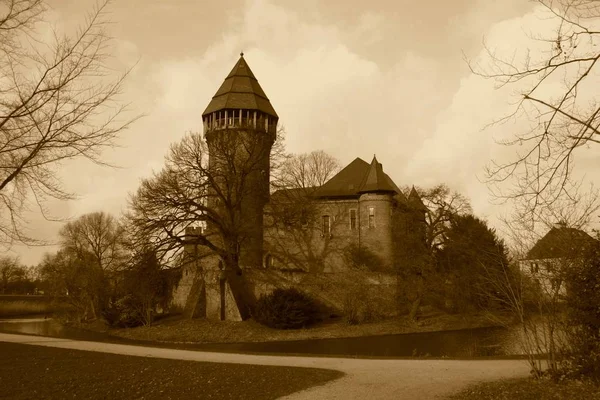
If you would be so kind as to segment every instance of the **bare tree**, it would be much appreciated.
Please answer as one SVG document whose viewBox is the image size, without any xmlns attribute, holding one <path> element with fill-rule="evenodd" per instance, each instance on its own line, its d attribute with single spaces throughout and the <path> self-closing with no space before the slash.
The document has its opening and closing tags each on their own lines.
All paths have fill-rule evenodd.
<svg viewBox="0 0 600 400">
<path fill-rule="evenodd" d="M 310 198 L 305 188 L 297 188 L 280 191 L 275 193 L 265 212 L 266 217 L 265 226 L 265 238 L 268 243 L 268 249 L 274 259 L 275 266 L 281 268 L 304 270 L 308 272 L 323 272 L 329 261 L 333 256 L 341 257 L 346 255 L 347 242 L 345 237 L 336 233 L 347 227 L 346 216 L 348 211 L 345 205 L 337 205 L 332 203 L 320 202 L 316 199 Z M 322 222 L 322 212 L 327 212 L 327 223 Z"/>
<path fill-rule="evenodd" d="M 275 142 L 273 143 L 270 154 L 270 169 L 271 191 L 276 190 L 283 187 L 283 167 L 293 155 L 288 153 L 287 154 L 285 143 L 286 130 L 283 124 L 279 123 L 277 127 Z"/>
<path fill-rule="evenodd" d="M 242 139 L 232 134 L 218 146 L 221 154 L 212 153 L 214 159 L 219 159 L 228 165 L 216 167 L 213 161 L 209 162 L 209 152 L 207 144 L 199 134 L 192 133 L 185 136 L 180 143 L 172 145 L 163 170 L 154 174 L 153 178 L 143 180 L 136 194 L 131 197 L 131 212 L 128 217 L 139 237 L 150 238 L 160 252 L 161 258 L 182 247 L 186 243 L 185 232 L 188 227 L 196 227 L 199 223 L 210 224 L 213 229 L 207 229 L 195 239 L 199 245 L 204 246 L 221 255 L 237 262 L 239 245 L 243 239 L 245 226 L 240 216 L 244 194 L 252 192 L 253 188 L 249 187 L 248 175 L 257 167 L 252 159 L 244 167 L 234 166 L 239 157 L 240 146 L 236 146 Z M 237 173 L 228 173 L 227 166 Z"/>
<path fill-rule="evenodd" d="M 14 257 L 2 256 L 0 259 L 0 293 L 5 293 L 10 283 L 17 277 L 24 272 L 23 268 L 20 264 L 18 258 Z"/>
<path fill-rule="evenodd" d="M 59 233 L 62 247 L 71 251 L 83 260 L 91 258 L 94 262 L 94 266 L 105 272 L 110 272 L 122 269 L 125 265 L 129 253 L 125 247 L 125 233 L 123 228 L 120 224 L 112 215 L 102 212 L 96 212 L 83 215 L 74 221 L 69 222 L 65 224 Z"/>
<path fill-rule="evenodd" d="M 514 199 L 520 202 L 520 218 L 526 217 L 533 222 L 540 217 L 539 213 L 550 208 L 560 198 L 568 199 L 575 205 L 577 201 L 572 192 L 579 190 L 580 182 L 573 177 L 575 155 L 578 150 L 600 142 L 600 106 L 594 92 L 600 52 L 596 46 L 600 32 L 595 26 L 600 14 L 600 3 L 587 0 L 536 0 L 545 12 L 541 17 L 555 22 L 555 30 L 550 36 L 532 37 L 532 41 L 547 43 L 547 48 L 538 54 L 526 48 L 515 49 L 515 53 L 504 57 L 497 55 L 494 49 L 486 47 L 489 65 L 485 67 L 470 62 L 471 72 L 497 81 L 499 88 L 510 84 L 519 87 L 519 100 L 513 113 L 495 122 L 502 122 L 525 117 L 530 123 L 531 129 L 518 133 L 513 138 L 500 143 L 515 148 L 515 156 L 509 162 L 494 162 L 487 168 L 487 177 L 494 194 L 501 199 Z M 514 60 L 519 53 L 523 54 L 521 63 Z M 513 185 L 508 189 L 503 185 L 507 180 Z M 556 91 L 557 84 L 561 86 L 560 91 Z"/>
<path fill-rule="evenodd" d="M 493 270 L 481 262 L 481 268 L 486 271 L 485 283 L 490 289 L 487 293 L 493 300 L 502 304 L 514 315 L 518 330 L 516 338 L 526 356 L 533 376 L 539 378 L 548 372 L 554 380 L 564 373 L 560 371 L 562 362 L 566 361 L 571 347 L 569 336 L 574 332 L 567 319 L 565 299 L 581 297 L 581 293 L 568 293 L 567 283 L 579 266 L 591 262 L 584 257 L 598 243 L 583 230 L 571 227 L 566 223 L 555 225 L 541 240 L 531 242 L 532 234 L 524 229 L 514 231 L 513 235 L 522 239 L 514 241 L 515 247 L 511 250 L 513 257 L 510 263 L 502 263 L 500 271 L 497 267 Z M 501 320 L 494 319 L 496 323 L 507 324 Z"/>
<path fill-rule="evenodd" d="M 60 179 L 58 166 L 66 160 L 82 157 L 102 165 L 101 150 L 114 145 L 118 134 L 129 126 L 136 118 L 125 118 L 126 105 L 119 104 L 118 100 L 127 71 L 116 79 L 111 78 L 112 72 L 107 62 L 110 55 L 110 38 L 107 33 L 106 9 L 109 1 L 100 2 L 92 11 L 76 33 L 69 35 L 53 31 L 51 39 L 46 38 L 39 32 L 37 23 L 45 19 L 47 8 L 43 0 L 0 0 L 0 208 L 2 216 L 0 223 L 0 242 L 22 241 L 33 242 L 24 232 L 23 212 L 31 201 L 47 216 L 45 203 L 49 198 L 70 199 L 74 195 L 65 190 Z"/>
<path fill-rule="evenodd" d="M 238 130 L 224 130 L 213 137 L 209 144 L 198 134 L 187 134 L 180 143 L 172 145 L 163 170 L 148 179 L 143 180 L 139 189 L 130 201 L 131 211 L 128 215 L 134 238 L 149 240 L 157 252 L 159 259 L 168 261 L 171 256 L 178 254 L 185 244 L 200 246 L 204 253 L 218 255 L 223 262 L 228 281 L 239 295 L 240 304 L 252 301 L 243 281 L 240 265 L 240 259 L 254 238 L 257 224 L 262 225 L 262 204 L 268 200 L 268 183 L 265 179 L 264 163 L 267 158 L 273 138 Z M 199 226 L 203 227 L 192 236 L 186 236 L 186 229 Z M 246 307 L 240 312 L 246 313 Z"/>
<path fill-rule="evenodd" d="M 470 202 L 465 196 L 456 191 L 452 191 L 446 184 L 439 184 L 429 189 L 415 188 L 427 209 L 425 213 L 425 221 L 426 229 L 425 234 L 426 246 L 433 251 L 443 245 L 448 230 L 453 217 L 457 215 L 464 215 L 472 213 Z"/>
<path fill-rule="evenodd" d="M 310 153 L 288 155 L 275 173 L 276 177 L 272 185 L 278 189 L 271 197 L 269 205 L 266 210 L 266 233 L 271 251 L 289 268 L 308 269 L 312 272 L 322 271 L 327 257 L 340 250 L 338 240 L 332 233 L 338 225 L 343 225 L 346 208 L 318 202 L 318 199 L 312 198 L 311 194 L 336 174 L 340 168 L 339 161 L 324 151 L 314 151 Z M 321 218 L 325 206 L 330 219 L 328 227 L 330 234 L 324 235 Z"/>
<path fill-rule="evenodd" d="M 54 254 L 45 254 L 44 258 L 40 265 L 41 275 L 47 289 L 47 294 L 62 302 L 66 302 L 75 312 L 74 318 L 79 322 L 91 319 L 96 319 L 99 315 L 107 289 L 107 282 L 101 270 L 89 266 L 94 261 L 89 258 L 83 258 L 70 249 L 63 248 Z"/>
<path fill-rule="evenodd" d="M 47 272 L 52 271 L 56 275 L 53 279 L 63 283 L 66 287 L 70 285 L 71 294 L 80 281 L 81 286 L 73 296 L 80 296 L 76 303 L 86 305 L 80 310 L 92 318 L 96 318 L 99 311 L 103 311 L 113 290 L 111 278 L 115 277 L 117 272 L 126 268 L 129 257 L 129 252 L 125 245 L 124 231 L 122 227 L 114 217 L 103 212 L 97 212 L 84 215 L 73 221 L 66 223 L 59 232 L 61 243 L 61 250 L 55 255 L 46 259 Z"/>
<path fill-rule="evenodd" d="M 311 189 L 322 186 L 340 170 L 340 164 L 338 160 L 324 151 L 314 151 L 309 153 L 290 155 L 284 161 L 279 169 L 275 183 L 280 188 L 295 189 L 293 188 Z"/>
</svg>

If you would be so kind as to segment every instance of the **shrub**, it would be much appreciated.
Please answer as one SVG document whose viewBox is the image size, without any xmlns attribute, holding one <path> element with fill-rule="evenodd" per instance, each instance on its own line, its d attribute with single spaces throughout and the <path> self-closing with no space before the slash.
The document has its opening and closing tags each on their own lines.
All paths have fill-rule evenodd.
<svg viewBox="0 0 600 400">
<path fill-rule="evenodd" d="M 319 313 L 319 306 L 311 297 L 293 288 L 287 289 L 276 289 L 270 294 L 261 296 L 254 309 L 253 317 L 257 322 L 275 329 L 296 329 L 305 327 L 317 321 Z"/>
<path fill-rule="evenodd" d="M 375 319 L 371 302 L 367 299 L 350 295 L 347 295 L 344 302 L 344 306 L 343 311 L 346 322 L 350 325 L 356 325 L 374 320 Z"/>
<path fill-rule="evenodd" d="M 587 250 L 581 261 L 573 264 L 566 272 L 567 288 L 567 313 L 569 325 L 567 330 L 571 351 L 570 357 L 563 364 L 565 375 L 587 377 L 600 382 L 600 243 L 595 246 Z"/>
<path fill-rule="evenodd" d="M 143 308 L 139 301 L 132 294 L 128 294 L 110 303 L 103 315 L 109 324 L 110 326 L 124 328 L 134 327 L 144 325 L 144 317 Z"/>
<path fill-rule="evenodd" d="M 366 270 L 376 272 L 384 270 L 383 267 L 383 263 L 380 257 L 369 249 L 352 244 L 346 247 L 344 254 L 347 263 L 353 268 L 361 270 Z"/>
<path fill-rule="evenodd" d="M 377 308 L 373 298 L 368 294 L 368 287 L 361 285 L 355 285 L 351 288 L 348 288 L 348 292 L 344 300 L 343 308 L 344 318 L 349 325 L 355 325 L 372 321 L 378 318 Z"/>
<path fill-rule="evenodd" d="M 123 279 L 116 294 L 103 314 L 111 326 L 126 327 L 132 327 L 142 325 L 151 325 L 156 317 L 156 310 L 160 308 L 166 309 L 170 300 L 173 285 L 179 275 L 171 271 L 162 269 L 153 250 L 148 249 L 137 255 L 131 268 L 122 274 Z"/>
</svg>

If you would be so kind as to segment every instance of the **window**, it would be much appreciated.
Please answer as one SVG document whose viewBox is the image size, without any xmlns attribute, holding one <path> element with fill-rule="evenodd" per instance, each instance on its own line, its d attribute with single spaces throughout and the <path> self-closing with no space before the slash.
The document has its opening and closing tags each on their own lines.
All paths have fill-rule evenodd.
<svg viewBox="0 0 600 400">
<path fill-rule="evenodd" d="M 375 208 L 373 207 L 369 207 L 368 212 L 369 210 L 369 215 L 368 224 L 369 228 L 374 228 L 375 226 L 375 219 L 374 221 L 375 213 Z"/>
<path fill-rule="evenodd" d="M 306 209 L 302 209 L 300 213 L 299 220 L 302 227 L 303 228 L 307 228 L 309 223 L 309 217 L 308 212 Z"/>
<path fill-rule="evenodd" d="M 539 264 L 536 262 L 534 262 L 530 264 L 530 269 L 531 273 L 538 273 L 539 271 Z"/>
<path fill-rule="evenodd" d="M 274 265 L 274 260 L 271 254 L 267 254 L 265 258 L 264 263 L 265 268 L 272 268 Z"/>
<path fill-rule="evenodd" d="M 328 215 L 324 215 L 323 217 L 322 215 L 322 234 L 325 238 L 325 236 L 329 236 L 330 232 L 330 218 Z"/>
<path fill-rule="evenodd" d="M 351 209 L 350 212 L 350 228 L 351 230 L 355 230 L 356 228 L 356 209 Z"/>
</svg>

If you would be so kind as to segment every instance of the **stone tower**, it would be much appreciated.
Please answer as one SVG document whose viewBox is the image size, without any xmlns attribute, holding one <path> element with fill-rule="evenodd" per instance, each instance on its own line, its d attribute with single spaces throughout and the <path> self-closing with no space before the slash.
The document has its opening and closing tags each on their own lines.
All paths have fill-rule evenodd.
<svg viewBox="0 0 600 400">
<path fill-rule="evenodd" d="M 396 192 L 395 188 L 390 184 L 383 171 L 383 167 L 374 156 L 369 168 L 368 172 L 361 183 L 359 192 L 360 196 L 359 200 L 360 216 L 360 229 L 361 245 L 377 254 L 381 256 L 383 263 L 391 269 L 394 254 L 393 253 L 392 219 L 393 205 L 393 199 Z"/>
<path fill-rule="evenodd" d="M 278 116 L 256 78 L 241 53 L 239 59 L 210 102 L 202 115 L 205 137 L 209 150 L 209 165 L 217 178 L 215 183 L 221 192 L 229 194 L 232 202 L 239 201 L 241 208 L 239 223 L 242 227 L 239 265 L 243 267 L 255 267 L 262 266 L 263 252 L 263 211 L 265 204 L 269 201 L 270 185 L 270 152 L 276 137 Z M 218 210 L 220 206 L 213 201 L 212 206 Z"/>
</svg>

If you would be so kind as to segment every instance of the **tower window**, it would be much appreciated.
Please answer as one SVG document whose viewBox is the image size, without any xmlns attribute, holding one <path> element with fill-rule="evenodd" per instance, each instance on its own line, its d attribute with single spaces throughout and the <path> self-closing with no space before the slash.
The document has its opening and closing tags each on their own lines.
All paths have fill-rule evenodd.
<svg viewBox="0 0 600 400">
<path fill-rule="evenodd" d="M 369 215 L 368 224 L 369 228 L 374 228 L 375 226 L 375 219 L 374 221 L 375 213 L 375 208 L 373 207 L 369 207 L 368 212 L 369 210 Z"/>
<path fill-rule="evenodd" d="M 330 221 L 330 217 L 329 215 L 325 215 L 323 216 L 322 217 L 322 235 L 325 236 L 329 236 L 331 230 Z"/>
<path fill-rule="evenodd" d="M 267 254 L 265 258 L 264 263 L 265 268 L 272 268 L 274 265 L 274 260 L 272 255 L 271 254 Z"/>
<path fill-rule="evenodd" d="M 351 230 L 355 230 L 356 228 L 356 209 L 351 209 L 350 212 L 350 228 Z"/>
</svg>

